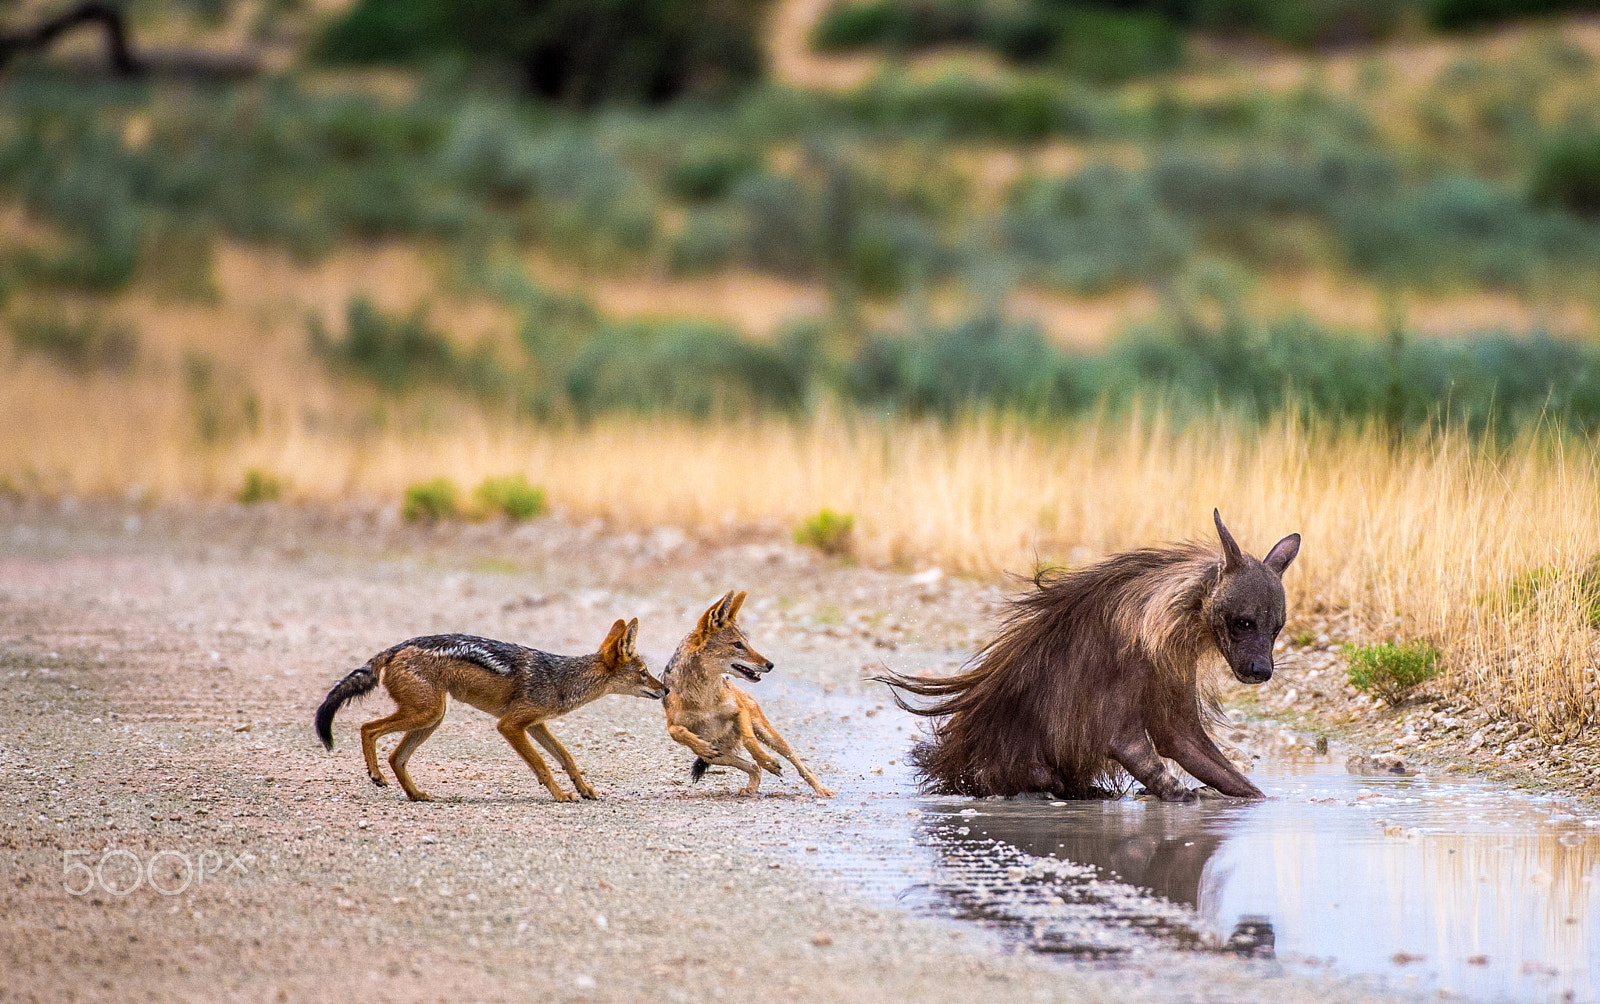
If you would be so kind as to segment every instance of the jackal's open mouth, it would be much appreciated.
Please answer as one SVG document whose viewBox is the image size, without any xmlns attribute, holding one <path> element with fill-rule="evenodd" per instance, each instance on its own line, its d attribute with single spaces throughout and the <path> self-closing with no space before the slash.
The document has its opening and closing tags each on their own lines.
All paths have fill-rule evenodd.
<svg viewBox="0 0 1600 1004">
<path fill-rule="evenodd" d="M 730 666 L 741 675 L 752 682 L 759 682 L 761 678 L 760 673 L 754 668 L 744 663 L 735 661 L 730 663 Z"/>
</svg>

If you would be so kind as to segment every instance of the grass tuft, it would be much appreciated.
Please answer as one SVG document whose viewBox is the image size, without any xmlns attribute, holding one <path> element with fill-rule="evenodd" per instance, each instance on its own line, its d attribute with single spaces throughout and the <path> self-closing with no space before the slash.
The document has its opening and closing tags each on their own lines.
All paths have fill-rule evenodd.
<svg viewBox="0 0 1600 1004">
<path fill-rule="evenodd" d="M 795 543 L 815 548 L 830 556 L 842 556 L 850 553 L 853 543 L 854 516 L 850 514 L 837 512 L 824 508 L 815 514 L 804 519 L 794 532 Z"/>
<path fill-rule="evenodd" d="M 457 486 L 448 478 L 440 477 L 429 481 L 413 484 L 405 490 L 401 513 L 403 519 L 407 522 L 434 522 L 457 517 L 460 513 L 459 494 Z"/>
<path fill-rule="evenodd" d="M 547 512 L 547 497 L 544 489 L 530 484 L 525 475 L 519 473 L 507 476 L 486 478 L 474 491 L 478 514 L 485 516 L 502 515 L 515 522 L 530 520 Z"/>
<path fill-rule="evenodd" d="M 235 501 L 247 505 L 280 500 L 287 485 L 283 479 L 259 468 L 250 468 L 245 471 L 242 485 L 235 495 Z"/>
</svg>

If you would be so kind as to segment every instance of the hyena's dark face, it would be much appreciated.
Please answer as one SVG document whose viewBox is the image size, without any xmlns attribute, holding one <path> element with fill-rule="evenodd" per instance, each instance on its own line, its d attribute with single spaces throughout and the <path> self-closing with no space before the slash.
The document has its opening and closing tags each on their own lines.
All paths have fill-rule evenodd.
<svg viewBox="0 0 1600 1004">
<path fill-rule="evenodd" d="M 1260 684 L 1271 678 L 1274 669 L 1273 646 L 1285 620 L 1285 594 L 1280 580 L 1258 560 L 1247 558 L 1254 565 L 1226 575 L 1213 596 L 1211 623 L 1217 645 L 1237 679 L 1246 684 Z"/>
<path fill-rule="evenodd" d="M 1224 563 L 1221 580 L 1210 596 L 1207 607 L 1214 638 L 1218 647 L 1237 679 L 1246 684 L 1262 684 L 1272 677 L 1274 643 L 1285 622 L 1285 594 L 1280 577 L 1297 555 L 1300 543 L 1299 534 L 1292 534 L 1281 540 L 1262 561 L 1243 553 L 1221 520 L 1219 514 L 1214 514 L 1223 549 Z"/>
</svg>

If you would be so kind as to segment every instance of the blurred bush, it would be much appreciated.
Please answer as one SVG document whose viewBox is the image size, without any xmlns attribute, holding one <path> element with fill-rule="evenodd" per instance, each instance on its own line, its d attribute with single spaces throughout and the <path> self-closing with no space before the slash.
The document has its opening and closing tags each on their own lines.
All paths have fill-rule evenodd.
<svg viewBox="0 0 1600 1004">
<path fill-rule="evenodd" d="M 846 369 L 846 391 L 857 404 L 917 415 L 932 415 L 949 418 L 970 410 L 1005 409 L 1035 416 L 1066 413 L 1093 402 L 1092 363 L 1051 345 L 1034 326 L 1007 324 L 995 315 L 981 314 L 963 322 L 914 331 L 905 335 L 881 334 L 868 339 Z"/>
<path fill-rule="evenodd" d="M 830 556 L 843 556 L 850 553 L 853 543 L 854 516 L 847 513 L 839 513 L 829 509 L 822 509 L 817 513 L 804 519 L 794 532 L 793 538 L 796 543 L 814 548 Z"/>
<path fill-rule="evenodd" d="M 1032 267 L 1034 275 L 1044 283 L 1076 292 L 1093 292 L 1120 285 L 1150 280 L 1176 269 L 1190 250 L 1192 239 L 1187 224 L 1165 210 L 1144 178 L 1110 165 L 1091 165 L 1073 177 L 1056 180 L 1029 180 L 1017 186 L 1001 218 L 1001 229 L 1007 250 Z"/>
<path fill-rule="evenodd" d="M 324 359 L 335 372 L 364 378 L 388 393 L 402 393 L 423 384 L 444 385 L 480 395 L 493 395 L 504 390 L 508 379 L 490 351 L 486 348 L 470 353 L 461 353 L 445 334 L 427 325 L 425 306 L 402 318 L 385 314 L 362 296 L 349 301 L 346 312 L 346 333 L 337 339 L 324 330 L 320 317 L 314 316 L 308 322 L 312 352 Z"/>
<path fill-rule="evenodd" d="M 806 403 L 808 374 L 805 363 L 788 357 L 782 347 L 751 342 L 730 328 L 690 321 L 606 325 L 578 351 L 565 373 L 564 388 L 571 406 L 580 417 L 614 411 L 675 413 L 700 418 L 765 411 L 796 411 Z"/>
<path fill-rule="evenodd" d="M 456 484 L 448 478 L 440 477 L 432 480 L 411 485 L 404 492 L 401 510 L 402 519 L 407 522 L 433 522 L 457 517 L 460 513 L 459 494 Z"/>
<path fill-rule="evenodd" d="M 614 101 L 658 103 L 684 96 L 722 97 L 758 79 L 763 69 L 759 33 L 768 4 L 765 0 L 425 0 L 361 0 L 328 26 L 316 48 L 322 60 L 335 63 L 408 63 L 453 54 L 515 66 L 529 92 L 570 106 L 589 107 Z"/>
<path fill-rule="evenodd" d="M 541 515 L 548 509 L 545 489 L 531 485 L 523 473 L 503 477 L 486 479 L 473 491 L 478 513 L 484 516 L 501 515 L 514 522 L 526 521 Z"/>
<path fill-rule="evenodd" d="M 1542 150 L 1535 163 L 1532 184 L 1532 194 L 1536 201 L 1548 207 L 1562 208 L 1600 223 L 1600 131 L 1562 134 Z"/>
<path fill-rule="evenodd" d="M 242 484 L 235 494 L 235 501 L 245 505 L 276 501 L 281 497 L 285 489 L 285 482 L 280 478 L 259 468 L 250 468 L 245 471 Z"/>
<path fill-rule="evenodd" d="M 905 52 L 945 44 L 979 44 L 1018 62 L 1048 64 L 1067 73 L 1100 82 L 1112 82 L 1172 68 L 1182 60 L 1183 38 L 1172 22 L 1155 12 L 1111 9 L 1114 5 L 1063 4 L 1037 0 L 980 3 L 975 0 L 869 0 L 833 3 L 824 12 L 812 33 L 814 47 L 833 51 L 876 47 Z"/>
<path fill-rule="evenodd" d="M 139 341 L 137 331 L 127 323 L 109 320 L 93 311 L 73 313 L 58 307 L 20 309 L 8 319 L 17 350 L 22 353 L 40 353 L 71 372 L 84 375 L 97 371 L 123 373 L 131 369 L 138 357 Z"/>
</svg>

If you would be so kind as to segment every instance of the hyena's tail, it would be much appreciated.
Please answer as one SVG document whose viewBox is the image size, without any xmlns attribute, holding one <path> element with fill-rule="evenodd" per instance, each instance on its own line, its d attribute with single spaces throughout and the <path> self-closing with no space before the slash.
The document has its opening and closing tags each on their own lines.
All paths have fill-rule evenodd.
<svg viewBox="0 0 1600 1004">
<path fill-rule="evenodd" d="M 697 782 L 701 780 L 711 765 L 709 761 L 697 756 L 694 761 L 691 767 L 690 773 L 692 781 Z"/>
<path fill-rule="evenodd" d="M 335 715 L 344 704 L 355 698 L 371 692 L 379 682 L 378 672 L 370 662 L 348 674 L 331 689 L 317 710 L 314 720 L 316 734 L 327 749 L 333 749 L 332 725 Z"/>
</svg>

